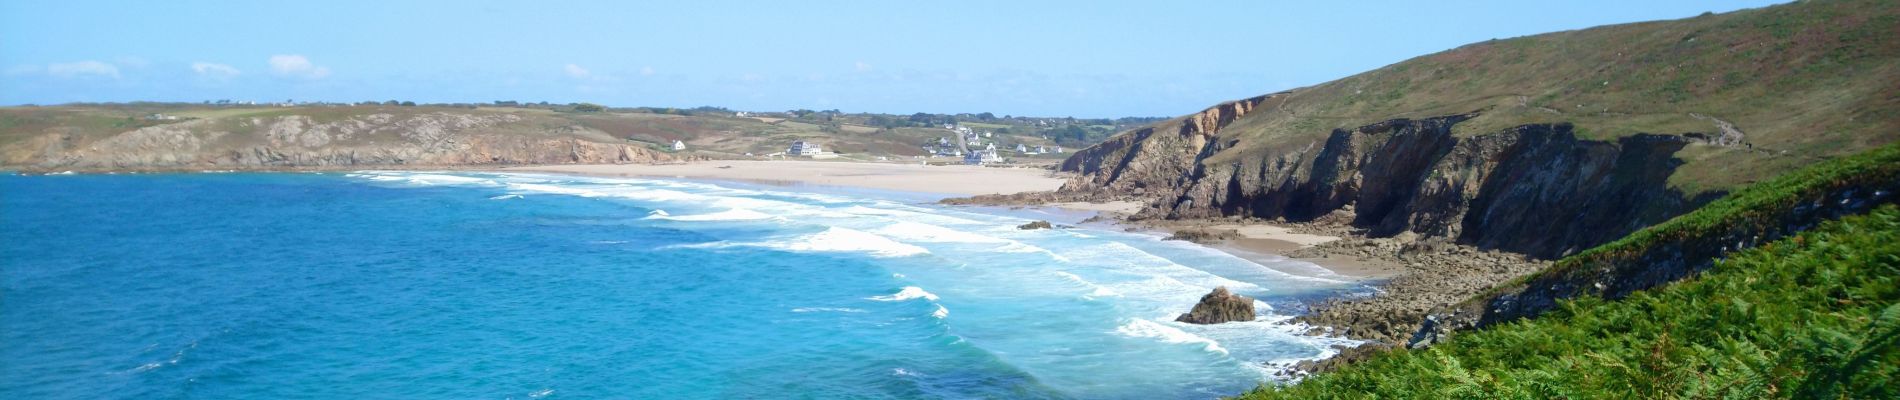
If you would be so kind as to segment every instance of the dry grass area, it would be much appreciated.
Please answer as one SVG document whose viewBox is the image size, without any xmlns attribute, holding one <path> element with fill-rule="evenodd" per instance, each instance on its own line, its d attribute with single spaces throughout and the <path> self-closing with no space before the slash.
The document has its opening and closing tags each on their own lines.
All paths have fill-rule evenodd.
<svg viewBox="0 0 1900 400">
<path fill-rule="evenodd" d="M 1670 182 L 1691 191 L 1731 189 L 1795 166 L 1872 148 L 1900 139 L 1900 71 L 1900 8 L 1886 0 L 1816 0 L 1671 21 L 1636 23 L 1481 42 L 1409 60 L 1347 78 L 1297 90 L 1272 99 L 1222 131 L 1222 136 L 1243 138 L 1236 147 L 1212 156 L 1207 164 L 1217 164 L 1323 140 L 1335 128 L 1352 128 L 1393 118 L 1420 118 L 1481 111 L 1481 115 L 1455 127 L 1459 136 L 1479 135 L 1529 123 L 1572 123 L 1585 138 L 1608 139 L 1643 133 L 1676 134 L 1718 134 L 1726 122 L 1743 133 L 1744 145 L 1703 150 L 1683 158 L 1688 162 Z"/>
</svg>

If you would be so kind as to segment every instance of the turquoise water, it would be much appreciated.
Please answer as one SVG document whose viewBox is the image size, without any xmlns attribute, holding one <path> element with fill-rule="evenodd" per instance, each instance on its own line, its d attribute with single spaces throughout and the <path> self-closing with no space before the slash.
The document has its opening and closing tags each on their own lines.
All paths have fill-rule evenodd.
<svg viewBox="0 0 1900 400">
<path fill-rule="evenodd" d="M 528 174 L 365 172 L 345 174 L 0 175 L 0 398 L 64 399 L 159 398 L 1204 398 L 1241 392 L 1266 378 L 1264 364 L 1323 356 L 1339 340 L 1305 338 L 1281 316 L 1300 299 L 1362 289 L 1303 262 L 1283 261 L 1263 266 L 1199 247 L 1103 229 L 1017 231 L 1036 211 L 945 208 L 908 194 L 647 179 L 610 179 Z M 1262 321 L 1196 327 L 1170 321 L 1217 284 L 1260 298 Z"/>
</svg>

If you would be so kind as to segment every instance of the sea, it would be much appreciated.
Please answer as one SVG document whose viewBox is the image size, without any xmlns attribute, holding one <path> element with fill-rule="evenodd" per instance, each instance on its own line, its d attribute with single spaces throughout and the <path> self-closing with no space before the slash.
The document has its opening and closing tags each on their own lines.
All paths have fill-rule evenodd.
<svg viewBox="0 0 1900 400">
<path fill-rule="evenodd" d="M 732 182 L 475 172 L 360 171 L 356 172 L 24 175 L 0 172 L 0 399 L 363 398 L 430 399 L 712 399 L 1215 398 L 1275 382 L 1274 366 L 1329 356 L 1349 339 L 1304 335 L 1310 328 L 1287 320 L 1312 299 L 1366 294 L 1372 288 L 1304 262 L 1267 256 L 1255 262 L 1201 246 L 1095 224 L 1025 231 L 1016 226 L 1038 219 L 1072 225 L 1088 215 L 1049 210 L 941 206 L 931 194 Z M 1258 321 L 1201 326 L 1172 321 L 1217 285 L 1258 299 Z"/>
</svg>

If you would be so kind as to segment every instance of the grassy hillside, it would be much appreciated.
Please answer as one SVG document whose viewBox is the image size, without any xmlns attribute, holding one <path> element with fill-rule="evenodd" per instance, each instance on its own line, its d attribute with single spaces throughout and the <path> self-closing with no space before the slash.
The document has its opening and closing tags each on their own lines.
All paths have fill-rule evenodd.
<svg viewBox="0 0 1900 400">
<path fill-rule="evenodd" d="M 1246 399 L 1343 398 L 1900 398 L 1900 293 L 1900 210 L 1889 204 L 1868 215 L 1845 218 L 1794 237 L 1737 254 L 1696 278 L 1612 302 L 1592 297 L 1570 301 L 1546 316 L 1461 335 L 1425 350 L 1396 351 L 1284 388 L 1263 387 L 1240 397 Z"/>
<path fill-rule="evenodd" d="M 137 129 L 197 120 L 212 121 L 198 129 L 242 130 L 248 124 L 283 117 L 305 117 L 310 123 L 321 124 L 378 114 L 399 117 L 433 113 L 476 116 L 505 114 L 518 117 L 520 121 L 488 129 L 497 134 L 537 137 L 571 137 L 602 143 L 632 143 L 667 152 L 674 140 L 686 142 L 689 154 L 725 158 L 781 152 L 794 140 L 810 140 L 823 144 L 826 150 L 842 153 L 847 159 L 905 158 L 928 155 L 922 146 L 953 135 L 947 128 L 917 126 L 882 128 L 859 124 L 873 117 L 893 118 L 866 114 L 809 113 L 803 116 L 739 117 L 729 113 L 668 114 L 642 109 L 609 109 L 603 112 L 575 112 L 563 106 L 475 107 L 368 105 L 336 106 L 218 106 L 183 104 L 138 103 L 52 106 L 0 107 L 0 151 L 16 143 L 27 146 L 9 149 L 15 153 L 39 151 L 41 143 L 60 141 L 75 149 Z M 1020 117 L 1008 119 L 997 118 L 977 129 L 996 131 L 992 140 L 1012 149 L 1015 144 L 1056 146 L 1053 134 L 1082 121 Z M 1054 161 L 1064 155 L 1022 155 L 1005 153 L 1006 157 L 1034 162 Z M 147 119 L 152 114 L 175 116 L 175 120 Z M 386 131 L 379 134 L 397 135 L 401 132 Z M 1076 138 L 1064 137 L 1074 147 Z"/>
<path fill-rule="evenodd" d="M 1900 3 L 1884 0 L 1812 0 L 1784 5 L 1676 20 L 1627 24 L 1488 41 L 1411 59 L 1383 68 L 1274 97 L 1221 132 L 1222 140 L 1239 139 L 1236 145 L 1211 155 L 1203 164 L 1220 166 L 1235 160 L 1257 158 L 1322 140 L 1335 128 L 1349 129 L 1389 119 L 1430 117 L 1480 111 L 1480 115 L 1455 127 L 1459 136 L 1478 135 L 1529 123 L 1573 123 L 1584 138 L 1607 139 L 1642 133 L 1720 135 L 1728 125 L 1741 135 L 1739 146 L 1695 146 L 1677 155 L 1689 163 L 1671 177 L 1671 185 L 1690 191 L 1723 190 L 1768 177 L 1784 169 L 1893 142 L 1900 137 L 1900 29 Z"/>
</svg>

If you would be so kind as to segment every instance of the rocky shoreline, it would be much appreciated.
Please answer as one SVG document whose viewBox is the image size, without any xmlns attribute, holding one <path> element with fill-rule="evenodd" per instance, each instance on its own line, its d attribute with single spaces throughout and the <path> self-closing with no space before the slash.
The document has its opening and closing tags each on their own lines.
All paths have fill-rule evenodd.
<svg viewBox="0 0 1900 400">
<path fill-rule="evenodd" d="M 1287 376 L 1322 370 L 1370 354 L 1376 349 L 1429 344 L 1434 338 L 1414 337 L 1430 312 L 1457 304 L 1494 286 L 1539 271 L 1551 262 L 1511 252 L 1481 249 L 1444 238 L 1405 233 L 1385 238 L 1370 237 L 1366 229 L 1351 226 L 1353 213 L 1349 207 L 1311 221 L 1295 222 L 1234 217 L 1161 219 L 1141 214 L 1101 213 L 1085 222 L 1109 223 L 1129 229 L 1150 231 L 1228 251 L 1236 241 L 1245 240 L 1228 226 L 1272 225 L 1296 234 L 1338 237 L 1334 240 L 1309 245 L 1296 243 L 1275 251 L 1277 255 L 1314 262 L 1346 275 L 1369 279 L 1380 292 L 1372 297 L 1334 298 L 1307 305 L 1309 312 L 1292 320 L 1316 327 L 1308 334 L 1338 336 L 1369 341 L 1361 350 L 1343 350 L 1338 357 L 1324 361 L 1299 363 Z M 1081 196 L 1060 192 L 1035 192 L 945 199 L 942 204 L 1027 207 L 1046 206 L 1063 202 L 1126 200 L 1101 196 Z M 1341 261 L 1361 265 L 1379 272 L 1356 271 L 1348 275 L 1335 266 Z"/>
</svg>

